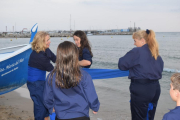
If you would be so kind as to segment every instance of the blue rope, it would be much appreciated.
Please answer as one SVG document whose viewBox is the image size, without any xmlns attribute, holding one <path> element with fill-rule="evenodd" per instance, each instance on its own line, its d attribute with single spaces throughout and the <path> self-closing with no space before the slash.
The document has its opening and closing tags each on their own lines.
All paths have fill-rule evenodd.
<svg viewBox="0 0 180 120">
<path fill-rule="evenodd" d="M 50 116 L 50 120 L 55 120 L 56 114 L 54 113 L 53 112 Z"/>
<path fill-rule="evenodd" d="M 106 79 L 120 77 L 124 77 L 129 75 L 129 71 L 122 71 L 118 69 L 93 69 L 83 68 L 84 71 L 88 72 L 91 76 L 93 80 L 96 79 Z"/>
<path fill-rule="evenodd" d="M 147 120 L 149 120 L 148 114 L 150 110 L 153 110 L 153 104 L 151 103 L 148 104 L 147 116 Z M 128 101 L 131 102 L 131 101 L 132 100 Z"/>
<path fill-rule="evenodd" d="M 148 114 L 150 110 L 153 110 L 153 105 L 154 104 L 150 103 L 148 105 L 147 118 L 147 120 L 149 120 Z"/>
</svg>

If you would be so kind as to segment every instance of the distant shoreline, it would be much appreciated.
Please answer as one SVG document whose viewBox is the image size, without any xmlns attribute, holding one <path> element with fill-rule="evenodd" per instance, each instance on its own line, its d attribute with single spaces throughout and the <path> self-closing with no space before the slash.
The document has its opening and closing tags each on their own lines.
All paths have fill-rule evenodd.
<svg viewBox="0 0 180 120">
<path fill-rule="evenodd" d="M 17 34 L 19 35 L 15 34 L 10 34 L 4 35 L 0 34 L 0 38 L 30 38 L 31 36 L 31 34 Z M 131 35 L 134 33 L 132 32 L 124 32 L 120 33 L 106 33 L 98 34 L 86 35 L 89 36 L 96 36 L 99 35 L 97 36 L 106 35 Z M 73 34 L 69 33 L 71 34 L 66 33 L 68 34 L 55 33 L 51 34 L 53 33 L 50 33 L 50 37 L 73 37 Z"/>
</svg>

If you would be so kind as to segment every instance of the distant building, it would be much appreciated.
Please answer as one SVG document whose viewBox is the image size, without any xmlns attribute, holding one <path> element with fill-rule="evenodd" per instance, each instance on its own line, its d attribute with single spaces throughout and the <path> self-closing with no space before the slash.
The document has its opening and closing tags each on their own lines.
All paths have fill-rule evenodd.
<svg viewBox="0 0 180 120">
<path fill-rule="evenodd" d="M 121 29 L 121 32 L 129 32 L 129 29 Z"/>
<path fill-rule="evenodd" d="M 113 33 L 118 33 L 122 31 L 119 29 L 111 29 L 112 34 Z"/>
</svg>

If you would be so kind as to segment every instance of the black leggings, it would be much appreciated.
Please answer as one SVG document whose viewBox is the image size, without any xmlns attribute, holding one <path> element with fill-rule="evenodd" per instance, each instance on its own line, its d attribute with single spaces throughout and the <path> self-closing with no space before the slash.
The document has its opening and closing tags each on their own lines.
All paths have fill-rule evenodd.
<svg viewBox="0 0 180 120">
<path fill-rule="evenodd" d="M 90 118 L 88 117 L 81 117 L 69 119 L 58 119 L 57 116 L 55 120 L 90 120 Z"/>
</svg>

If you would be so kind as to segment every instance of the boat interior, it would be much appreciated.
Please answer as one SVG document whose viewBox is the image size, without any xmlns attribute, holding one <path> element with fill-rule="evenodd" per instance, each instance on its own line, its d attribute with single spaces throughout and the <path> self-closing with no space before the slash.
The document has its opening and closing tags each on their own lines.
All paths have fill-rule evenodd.
<svg viewBox="0 0 180 120">
<path fill-rule="evenodd" d="M 7 56 L 10 54 L 11 54 L 16 51 L 28 45 L 26 44 L 22 45 L 21 45 L 9 47 L 0 49 L 0 58 Z"/>
</svg>

